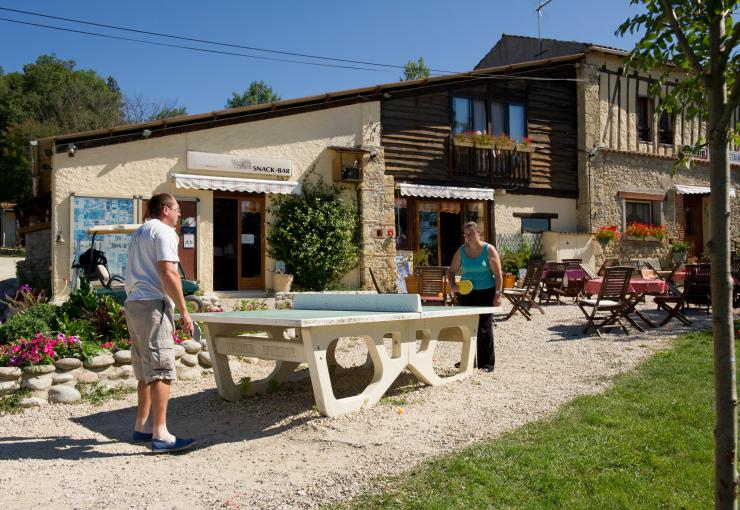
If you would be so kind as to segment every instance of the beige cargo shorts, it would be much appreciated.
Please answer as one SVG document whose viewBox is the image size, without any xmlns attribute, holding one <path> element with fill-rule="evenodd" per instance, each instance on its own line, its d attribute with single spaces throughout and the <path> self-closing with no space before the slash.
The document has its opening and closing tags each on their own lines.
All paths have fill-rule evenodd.
<svg viewBox="0 0 740 510">
<path fill-rule="evenodd" d="M 175 356 L 173 335 L 174 331 L 173 309 L 167 300 L 142 300 L 125 302 L 125 314 L 131 339 L 132 362 L 134 374 L 137 380 L 143 380 L 148 384 L 155 380 L 176 380 Z"/>
</svg>

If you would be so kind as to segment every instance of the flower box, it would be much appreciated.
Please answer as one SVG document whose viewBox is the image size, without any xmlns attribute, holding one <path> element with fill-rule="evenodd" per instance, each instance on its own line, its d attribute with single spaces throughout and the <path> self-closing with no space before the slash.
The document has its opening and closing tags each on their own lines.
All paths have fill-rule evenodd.
<svg viewBox="0 0 740 510">
<path fill-rule="evenodd" d="M 454 142 L 455 146 L 460 147 L 474 147 L 475 145 L 473 141 L 469 140 L 455 139 Z"/>
<path fill-rule="evenodd" d="M 516 149 L 516 145 L 512 144 L 502 144 L 498 143 L 494 145 L 496 149 L 503 150 L 512 151 Z"/>
<path fill-rule="evenodd" d="M 661 238 L 652 236 L 648 236 L 644 237 L 632 235 L 626 235 L 625 234 L 624 239 L 628 241 L 654 242 L 661 242 L 662 240 Z"/>
<path fill-rule="evenodd" d="M 516 148 L 517 152 L 527 152 L 529 153 L 534 152 L 535 148 L 533 146 L 529 145 L 517 145 Z"/>
</svg>

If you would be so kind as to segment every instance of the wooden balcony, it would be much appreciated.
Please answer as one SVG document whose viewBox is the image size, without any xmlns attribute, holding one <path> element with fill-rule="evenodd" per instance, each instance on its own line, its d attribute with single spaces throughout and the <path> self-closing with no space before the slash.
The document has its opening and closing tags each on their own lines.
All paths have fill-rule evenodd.
<svg viewBox="0 0 740 510">
<path fill-rule="evenodd" d="M 450 177 L 480 182 L 495 187 L 529 186 L 531 178 L 531 152 L 521 152 L 514 149 L 483 148 L 455 145 L 454 141 L 450 140 Z"/>
</svg>

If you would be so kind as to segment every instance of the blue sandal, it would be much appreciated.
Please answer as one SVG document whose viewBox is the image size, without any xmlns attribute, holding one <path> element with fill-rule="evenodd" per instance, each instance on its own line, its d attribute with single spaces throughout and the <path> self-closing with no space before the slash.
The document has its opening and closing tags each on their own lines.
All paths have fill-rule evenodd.
<svg viewBox="0 0 740 510">
<path fill-rule="evenodd" d="M 180 451 L 189 448 L 195 443 L 195 439 L 177 438 L 173 442 L 169 442 L 153 439 L 152 442 L 152 451 L 155 453 L 166 453 Z"/>
<path fill-rule="evenodd" d="M 153 434 L 151 433 L 147 433 L 141 432 L 134 430 L 132 436 L 132 441 L 135 442 L 148 442 L 152 440 Z"/>
</svg>

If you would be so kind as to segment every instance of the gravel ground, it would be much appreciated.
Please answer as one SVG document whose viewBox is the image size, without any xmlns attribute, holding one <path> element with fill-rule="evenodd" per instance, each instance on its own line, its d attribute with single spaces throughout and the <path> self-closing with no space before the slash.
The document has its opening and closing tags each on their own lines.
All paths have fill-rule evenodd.
<svg viewBox="0 0 740 510">
<path fill-rule="evenodd" d="M 401 472 L 426 459 L 487 439 L 551 413 L 559 406 L 578 395 L 603 391 L 615 375 L 627 371 L 653 352 L 668 347 L 671 337 L 690 329 L 677 324 L 642 334 L 613 333 L 601 337 L 580 335 L 584 320 L 574 305 L 551 305 L 529 322 L 518 316 L 499 324 L 496 330 L 497 365 L 494 373 L 479 372 L 465 380 L 438 387 L 421 387 L 411 375 L 403 375 L 379 405 L 337 418 L 324 418 L 313 409 L 313 397 L 308 379 L 298 380 L 272 394 L 231 403 L 218 398 L 212 375 L 199 381 L 174 385 L 169 418 L 170 428 L 174 433 L 198 438 L 198 448 L 178 455 L 152 455 L 145 446 L 128 443 L 134 416 L 135 394 L 96 407 L 90 404 L 50 406 L 0 417 L 0 477 L 4 508 L 189 508 L 300 509 L 315 508 L 330 501 L 347 499 L 368 488 L 374 476 Z M 356 391 L 369 381 L 370 373 L 362 368 L 339 369 L 336 378 L 338 395 Z M 348 338 L 337 349 L 338 362 L 347 367 L 363 364 L 365 346 Z M 440 373 L 451 373 L 459 343 L 437 349 L 436 358 Z M 270 371 L 271 363 L 245 364 L 239 376 L 259 377 Z M 696 328 L 710 328 L 710 320 L 704 312 L 690 311 Z M 646 304 L 644 308 L 651 317 L 663 316 Z"/>
</svg>

